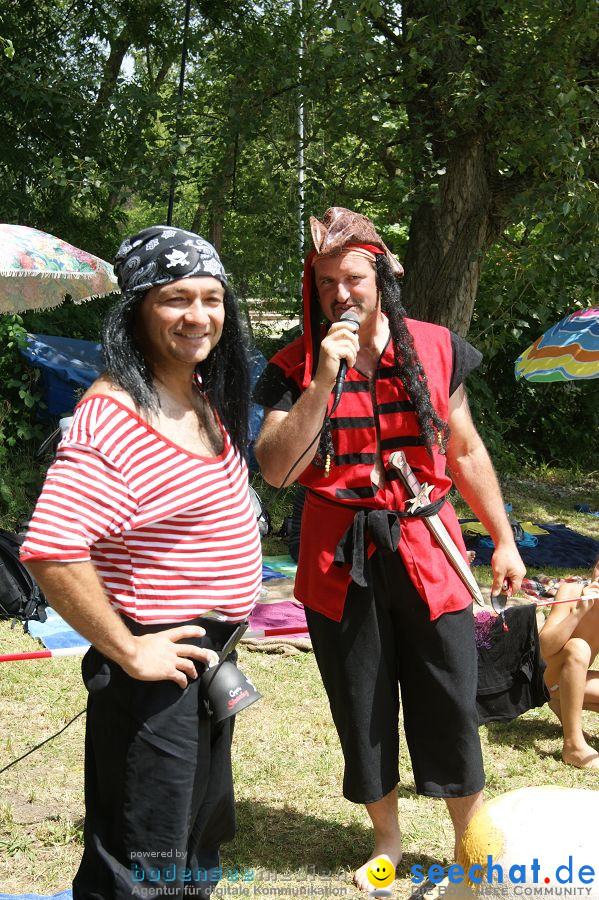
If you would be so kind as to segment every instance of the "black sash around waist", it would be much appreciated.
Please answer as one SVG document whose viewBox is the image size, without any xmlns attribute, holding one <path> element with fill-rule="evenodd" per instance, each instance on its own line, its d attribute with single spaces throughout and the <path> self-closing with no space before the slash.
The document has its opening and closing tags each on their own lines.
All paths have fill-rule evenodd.
<svg viewBox="0 0 599 900">
<path fill-rule="evenodd" d="M 351 523 L 337 544 L 334 559 L 334 565 L 351 564 L 350 577 L 360 587 L 368 586 L 367 573 L 365 569 L 367 533 L 379 552 L 386 553 L 396 553 L 401 536 L 401 519 L 410 518 L 425 518 L 437 514 L 446 500 L 445 494 L 433 502 L 418 509 L 414 512 L 358 507 Z M 323 497 L 315 491 L 308 490 L 324 502 L 347 508 L 348 505 Z"/>
</svg>

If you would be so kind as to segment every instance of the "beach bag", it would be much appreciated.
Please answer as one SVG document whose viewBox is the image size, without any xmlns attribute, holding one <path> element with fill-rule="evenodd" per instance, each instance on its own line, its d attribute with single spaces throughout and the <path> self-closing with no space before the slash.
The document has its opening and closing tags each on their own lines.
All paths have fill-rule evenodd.
<svg viewBox="0 0 599 900">
<path fill-rule="evenodd" d="M 14 533 L 0 529 L 0 619 L 11 619 L 22 623 L 26 633 L 28 629 L 28 621 L 33 620 L 44 622 L 47 617 L 46 611 L 47 603 L 39 587 L 19 558 L 19 550 L 25 538 Z"/>
</svg>

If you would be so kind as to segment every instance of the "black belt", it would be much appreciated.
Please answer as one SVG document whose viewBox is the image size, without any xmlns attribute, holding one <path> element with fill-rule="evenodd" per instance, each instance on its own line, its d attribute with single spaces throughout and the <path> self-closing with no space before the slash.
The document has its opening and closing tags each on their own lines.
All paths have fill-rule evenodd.
<svg viewBox="0 0 599 900">
<path fill-rule="evenodd" d="M 185 638 L 184 642 L 220 651 L 236 629 L 240 623 L 226 621 L 204 616 L 199 616 L 188 620 L 165 623 L 144 623 L 133 619 L 121 613 L 121 617 L 131 633 L 137 636 L 151 634 L 189 625 L 203 627 L 206 633 L 204 638 Z"/>
<path fill-rule="evenodd" d="M 368 582 L 365 570 L 366 551 L 366 532 L 368 531 L 371 539 L 378 551 L 385 553 L 396 553 L 401 536 L 401 519 L 426 517 L 437 514 L 447 498 L 444 496 L 414 512 L 361 508 L 357 510 L 352 523 L 338 542 L 334 558 L 334 565 L 351 564 L 350 578 L 360 587 L 368 586 Z"/>
</svg>

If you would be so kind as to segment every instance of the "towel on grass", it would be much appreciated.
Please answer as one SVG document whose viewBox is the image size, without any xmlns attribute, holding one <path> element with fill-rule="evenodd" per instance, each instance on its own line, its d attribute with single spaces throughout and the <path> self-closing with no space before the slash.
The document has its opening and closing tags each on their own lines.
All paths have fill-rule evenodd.
<svg viewBox="0 0 599 900">
<path fill-rule="evenodd" d="M 258 604 L 254 609 L 250 617 L 250 630 L 257 631 L 280 627 L 297 627 L 297 632 L 273 637 L 247 638 L 242 641 L 244 647 L 250 650 L 288 655 L 294 653 L 310 651 L 312 647 L 310 638 L 308 634 L 304 607 L 295 600 L 286 600 L 281 602 Z"/>
<path fill-rule="evenodd" d="M 535 568 L 546 566 L 568 568 L 591 568 L 599 554 L 599 541 L 578 533 L 562 524 L 535 523 L 548 533 L 538 535 L 536 547 L 518 546 L 524 565 Z M 493 548 L 481 545 L 479 537 L 465 538 L 467 549 L 476 551 L 476 557 L 472 565 L 490 565 Z"/>
<path fill-rule="evenodd" d="M 311 641 L 308 634 L 304 606 L 294 599 L 287 599 L 292 594 L 293 580 L 297 567 L 296 563 L 289 556 L 273 557 L 268 556 L 264 558 L 264 564 L 285 576 L 285 581 L 276 581 L 266 587 L 266 598 L 257 604 L 250 617 L 250 629 L 257 631 L 271 628 L 297 626 L 298 631 L 292 634 L 270 637 L 243 639 L 242 644 L 247 650 L 287 655 L 312 650 Z M 279 597 L 287 595 L 285 599 L 272 601 L 272 597 Z"/>
<path fill-rule="evenodd" d="M 53 895 L 42 895 L 30 893 L 17 895 L 15 894 L 0 893 L 0 900 L 72 900 L 72 892 L 69 888 L 69 890 L 62 891 Z"/>
</svg>

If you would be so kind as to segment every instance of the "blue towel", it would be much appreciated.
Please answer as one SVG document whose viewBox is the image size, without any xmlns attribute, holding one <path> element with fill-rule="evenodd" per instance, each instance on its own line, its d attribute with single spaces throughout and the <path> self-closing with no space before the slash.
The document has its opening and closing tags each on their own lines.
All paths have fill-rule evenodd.
<svg viewBox="0 0 599 900">
<path fill-rule="evenodd" d="M 69 890 L 62 891 L 53 895 L 42 895 L 29 893 L 16 895 L 14 894 L 0 893 L 0 900 L 49 900 L 49 898 L 53 898 L 53 900 L 72 900 L 72 892 L 69 888 Z"/>
<path fill-rule="evenodd" d="M 537 547 L 538 541 L 537 537 L 524 531 L 522 538 L 516 540 L 517 547 L 521 550 L 523 548 Z M 494 549 L 494 542 L 490 537 L 480 536 L 479 539 L 478 547 Z"/>
<path fill-rule="evenodd" d="M 288 577 L 283 573 L 267 565 L 263 564 L 262 569 L 262 581 L 264 582 L 275 579 L 280 579 Z"/>
<path fill-rule="evenodd" d="M 591 568 L 599 554 L 599 541 L 576 532 L 562 524 L 533 523 L 539 525 L 549 534 L 537 536 L 537 546 L 526 546 L 518 545 L 519 552 L 525 565 L 537 569 L 549 566 L 564 568 Z M 493 549 L 483 544 L 480 537 L 476 536 L 465 540 L 467 548 L 476 551 L 476 557 L 472 565 L 490 565 Z"/>
</svg>

